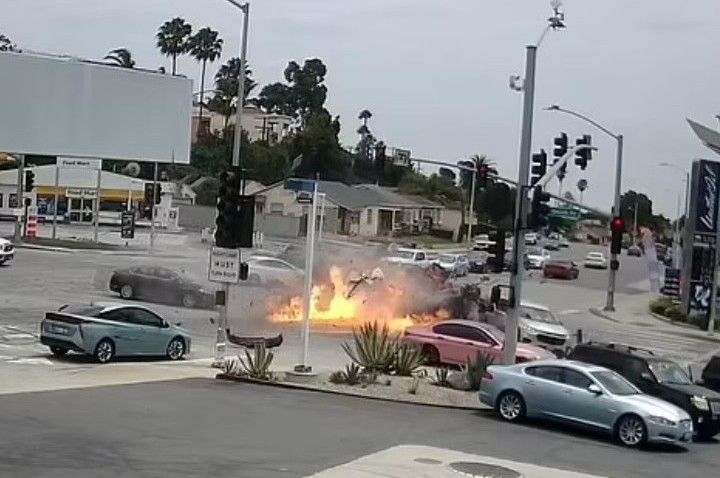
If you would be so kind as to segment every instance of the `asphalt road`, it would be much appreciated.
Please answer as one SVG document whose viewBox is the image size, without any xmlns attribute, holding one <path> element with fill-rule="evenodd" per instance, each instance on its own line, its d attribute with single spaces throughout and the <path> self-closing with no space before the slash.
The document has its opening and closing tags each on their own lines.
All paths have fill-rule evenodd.
<svg viewBox="0 0 720 478">
<path fill-rule="evenodd" d="M 499 421 L 491 413 L 423 407 L 317 393 L 201 379 L 182 381 L 0 396 L 0 475 L 18 478 L 107 476 L 120 477 L 302 477 L 398 444 L 428 445 L 598 475 L 627 478 L 652 477 L 715 477 L 720 463 L 719 443 L 693 443 L 686 448 L 656 447 L 635 452 L 608 441 L 604 436 L 535 423 L 512 425 Z"/>
</svg>

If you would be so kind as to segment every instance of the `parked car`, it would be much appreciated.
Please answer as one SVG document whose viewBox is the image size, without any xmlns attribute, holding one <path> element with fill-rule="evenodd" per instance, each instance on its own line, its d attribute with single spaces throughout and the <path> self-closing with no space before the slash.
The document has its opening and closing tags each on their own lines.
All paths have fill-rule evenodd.
<svg viewBox="0 0 720 478">
<path fill-rule="evenodd" d="M 432 261 L 444 270 L 457 276 L 464 276 L 468 274 L 470 267 L 468 257 L 462 254 L 441 254 L 438 258 Z"/>
<path fill-rule="evenodd" d="M 520 307 L 519 324 L 519 341 L 523 343 L 528 343 L 545 348 L 560 357 L 564 356 L 569 337 L 569 333 L 562 323 L 548 307 L 538 304 L 523 301 Z"/>
<path fill-rule="evenodd" d="M 558 246 L 561 248 L 566 248 L 570 247 L 570 244 L 568 240 L 563 236 L 562 235 L 558 241 Z"/>
<path fill-rule="evenodd" d="M 577 279 L 579 276 L 579 269 L 576 263 L 570 259 L 554 259 L 545 261 L 543 268 L 543 276 L 546 278 L 573 279 Z"/>
<path fill-rule="evenodd" d="M 285 287 L 300 284 L 304 275 L 304 271 L 287 261 L 280 258 L 269 256 L 258 255 L 249 257 L 246 261 L 248 265 L 248 279 L 250 283 L 255 284 L 259 283 L 268 285 L 270 287 Z"/>
<path fill-rule="evenodd" d="M 0 265 L 10 262 L 14 260 L 14 255 L 15 251 L 14 246 L 10 241 L 4 238 L 0 237 Z"/>
<path fill-rule="evenodd" d="M 392 264 L 404 266 L 414 266 L 424 268 L 429 267 L 432 263 L 426 251 L 420 249 L 398 248 L 389 256 L 383 258 L 383 261 Z"/>
<path fill-rule="evenodd" d="M 484 352 L 492 357 L 496 363 L 502 359 L 503 352 L 504 334 L 500 330 L 488 324 L 465 320 L 447 320 L 430 325 L 420 325 L 408 327 L 405 331 L 402 340 L 408 343 L 413 343 L 421 346 L 424 354 L 430 363 L 437 363 L 461 365 L 466 364 L 468 360 L 474 360 L 478 352 Z M 542 348 L 527 344 L 519 343 L 517 347 L 516 361 L 523 362 L 553 357 L 551 353 Z"/>
<path fill-rule="evenodd" d="M 715 391 L 720 392 L 720 354 L 715 354 L 708 362 L 703 369 L 702 374 L 702 381 L 703 385 Z"/>
<path fill-rule="evenodd" d="M 141 306 L 109 303 L 70 304 L 61 307 L 58 312 L 47 312 L 40 326 L 40 342 L 48 347 L 55 356 L 62 356 L 72 351 L 93 356 L 99 363 L 106 363 L 119 356 L 165 356 L 172 360 L 178 360 L 191 351 L 191 335 L 177 324 L 171 324 L 149 309 Z"/>
<path fill-rule="evenodd" d="M 642 256 L 642 250 L 639 246 L 635 245 L 631 245 L 627 250 L 627 255 L 630 256 L 634 256 L 638 257 Z"/>
<path fill-rule="evenodd" d="M 548 242 L 543 245 L 543 249 L 550 251 L 558 251 L 560 248 L 557 241 L 552 241 Z"/>
<path fill-rule="evenodd" d="M 693 432 L 692 420 L 684 410 L 663 400 L 645 394 L 620 375 L 609 369 L 581 362 L 561 360 L 550 360 L 510 366 L 490 366 L 482 380 L 479 396 L 482 403 L 494 408 L 502 419 L 514 423 L 526 417 L 540 418 L 603 431 L 612 436 L 628 447 L 637 447 L 649 442 L 683 443 L 691 440 Z"/>
<path fill-rule="evenodd" d="M 487 254 L 483 253 L 475 253 L 469 256 L 469 273 L 485 273 L 487 270 Z"/>
<path fill-rule="evenodd" d="M 589 252 L 586 256 L 584 260 L 584 268 L 592 268 L 607 269 L 608 263 L 602 252 Z"/>
<path fill-rule="evenodd" d="M 654 355 L 652 352 L 624 345 L 596 343 L 578 344 L 570 354 L 569 358 L 607 367 L 619 373 L 645 393 L 670 402 L 683 409 L 692 417 L 695 430 L 699 438 L 706 439 L 720 433 L 720 393 L 693 383 L 681 367 L 669 359 Z"/>
<path fill-rule="evenodd" d="M 138 298 L 154 302 L 178 304 L 188 308 L 201 307 L 214 307 L 214 294 L 186 277 L 168 268 L 151 266 L 143 266 L 116 270 L 111 276 L 109 284 L 110 290 L 119 293 L 122 298 L 128 300 Z"/>
<path fill-rule="evenodd" d="M 545 262 L 551 258 L 551 254 L 547 250 L 538 248 L 532 248 L 527 251 L 525 258 L 525 267 L 528 269 L 543 269 Z"/>
<path fill-rule="evenodd" d="M 539 240 L 539 235 L 536 233 L 526 233 L 524 237 L 525 243 L 527 245 L 537 245 L 537 244 Z"/>
</svg>

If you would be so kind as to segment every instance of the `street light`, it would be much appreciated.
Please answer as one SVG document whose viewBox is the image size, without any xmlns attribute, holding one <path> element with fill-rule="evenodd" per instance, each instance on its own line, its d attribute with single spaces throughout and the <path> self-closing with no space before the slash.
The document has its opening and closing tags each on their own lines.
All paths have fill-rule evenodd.
<svg viewBox="0 0 720 478">
<path fill-rule="evenodd" d="M 236 109 L 236 116 L 235 129 L 232 159 L 232 166 L 236 168 L 240 167 L 240 153 L 242 125 L 241 126 L 242 110 L 244 105 L 246 57 L 249 15 L 249 10 L 250 6 L 248 2 L 242 4 L 234 0 L 226 0 L 227 2 L 240 9 L 243 13 L 243 25 L 240 54 L 240 68 L 238 80 L 238 97 Z"/>
<path fill-rule="evenodd" d="M 613 211 L 613 215 L 620 215 L 621 182 L 622 166 L 623 142 L 623 135 L 614 133 L 593 120 L 584 115 L 574 111 L 562 108 L 556 104 L 545 108 L 546 111 L 553 111 L 565 113 L 587 122 L 617 141 L 616 165 L 615 184 L 615 191 Z M 614 311 L 614 297 L 617 271 L 615 267 L 610 267 L 607 294 L 606 304 L 604 308 L 605 311 Z M 611 264 L 617 264 L 618 255 L 615 253 L 611 253 Z"/>
<path fill-rule="evenodd" d="M 681 202 L 680 195 L 678 192 L 677 211 L 677 216 L 674 234 L 673 244 L 674 246 L 673 267 L 677 269 L 680 267 L 680 254 L 681 250 L 679 245 L 680 233 L 679 223 L 681 215 Z M 659 162 L 658 166 L 671 168 L 684 173 L 685 176 L 683 180 L 685 183 L 685 203 L 683 207 L 682 214 L 685 214 L 685 221 L 687 221 L 687 212 L 689 188 L 689 172 L 683 168 L 675 164 L 667 162 Z"/>
</svg>

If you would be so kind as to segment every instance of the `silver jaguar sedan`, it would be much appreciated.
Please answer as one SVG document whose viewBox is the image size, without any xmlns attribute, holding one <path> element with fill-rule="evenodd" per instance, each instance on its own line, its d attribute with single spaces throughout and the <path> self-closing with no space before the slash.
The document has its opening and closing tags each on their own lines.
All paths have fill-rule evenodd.
<svg viewBox="0 0 720 478">
<path fill-rule="evenodd" d="M 624 445 L 635 448 L 649 442 L 689 442 L 693 436 L 692 418 L 681 408 L 657 398 L 644 394 L 620 375 L 608 369 L 580 362 L 561 360 L 546 360 L 509 366 L 490 366 L 482 381 L 479 398 L 481 402 L 494 408 L 503 419 L 514 422 L 527 416 L 558 421 L 601 430 L 610 433 Z"/>
</svg>

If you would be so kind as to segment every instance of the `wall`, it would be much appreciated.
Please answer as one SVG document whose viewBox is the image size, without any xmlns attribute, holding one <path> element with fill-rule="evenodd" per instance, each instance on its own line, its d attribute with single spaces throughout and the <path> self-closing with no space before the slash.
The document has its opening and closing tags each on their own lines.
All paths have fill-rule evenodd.
<svg viewBox="0 0 720 478">
<path fill-rule="evenodd" d="M 204 228 L 214 228 L 215 226 L 216 208 L 211 206 L 203 206 L 193 205 L 177 204 L 179 211 L 179 226 L 186 229 L 193 230 L 201 230 Z"/>
<path fill-rule="evenodd" d="M 377 236 L 378 225 L 379 223 L 379 208 L 366 208 L 361 211 L 360 218 L 360 222 L 358 226 L 358 235 L 365 237 Z M 372 220 L 370 224 L 368 224 L 368 217 L 369 213 L 372 217 Z"/>
<path fill-rule="evenodd" d="M 272 214 L 261 214 L 262 230 L 265 236 L 274 237 L 272 236 L 285 237 L 298 237 L 300 233 L 300 225 L 304 218 L 302 217 L 291 217 Z"/>
</svg>

